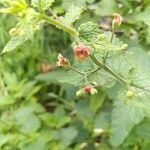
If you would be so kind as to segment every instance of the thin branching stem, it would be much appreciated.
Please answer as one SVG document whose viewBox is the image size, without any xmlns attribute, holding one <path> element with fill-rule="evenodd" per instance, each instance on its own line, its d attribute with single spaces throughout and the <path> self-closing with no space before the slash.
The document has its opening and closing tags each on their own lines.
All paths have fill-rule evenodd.
<svg viewBox="0 0 150 150">
<path fill-rule="evenodd" d="M 94 55 L 90 55 L 90 57 L 94 63 L 98 66 L 102 68 L 114 77 L 120 82 L 126 85 L 127 87 L 128 84 L 123 78 L 113 71 L 110 69 L 112 68 L 110 68 L 105 64 L 98 60 L 97 59 Z"/>
<path fill-rule="evenodd" d="M 75 72 L 81 75 L 85 75 L 85 73 L 80 71 L 75 68 L 71 66 L 70 65 L 70 69 L 71 69 Z"/>
</svg>

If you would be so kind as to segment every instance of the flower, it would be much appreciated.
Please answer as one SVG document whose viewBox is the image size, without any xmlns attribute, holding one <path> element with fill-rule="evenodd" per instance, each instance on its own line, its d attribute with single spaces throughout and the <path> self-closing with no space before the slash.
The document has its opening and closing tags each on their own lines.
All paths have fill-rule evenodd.
<svg viewBox="0 0 150 150">
<path fill-rule="evenodd" d="M 86 95 L 86 93 L 91 93 L 89 94 L 93 95 L 97 94 L 97 90 L 91 85 L 86 85 L 83 87 L 83 91 Z"/>
<path fill-rule="evenodd" d="M 81 60 L 82 60 L 86 59 L 89 55 L 89 48 L 86 46 L 82 44 L 81 44 L 77 45 L 77 46 L 73 48 L 73 52 L 76 59 Z"/>
<path fill-rule="evenodd" d="M 117 26 L 120 27 L 123 19 L 121 15 L 117 13 L 114 13 L 113 15 L 114 17 L 113 22 L 113 26 Z"/>
<path fill-rule="evenodd" d="M 57 64 L 59 67 L 63 67 L 68 66 L 69 62 L 68 61 L 63 55 L 59 53 L 57 59 L 58 59 Z"/>
<path fill-rule="evenodd" d="M 82 96 L 89 93 L 89 94 L 93 95 L 97 94 L 97 90 L 95 89 L 93 85 L 86 85 L 84 86 L 79 90 L 76 92 L 76 96 Z"/>
<path fill-rule="evenodd" d="M 90 93 L 92 88 L 94 88 L 90 85 L 87 85 L 83 87 L 84 94 L 85 93 Z"/>
</svg>

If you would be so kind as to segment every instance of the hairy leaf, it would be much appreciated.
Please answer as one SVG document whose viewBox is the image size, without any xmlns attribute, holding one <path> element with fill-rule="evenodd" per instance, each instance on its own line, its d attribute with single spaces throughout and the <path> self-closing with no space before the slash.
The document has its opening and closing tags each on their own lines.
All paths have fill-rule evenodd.
<svg viewBox="0 0 150 150">
<path fill-rule="evenodd" d="M 69 26 L 73 25 L 74 22 L 79 19 L 80 16 L 83 11 L 83 9 L 78 7 L 75 7 L 73 4 L 68 10 L 68 11 L 64 17 L 65 18 L 61 18 L 65 24 Z"/>
<path fill-rule="evenodd" d="M 81 39 L 87 41 L 87 42 L 91 42 L 97 39 L 100 32 L 100 30 L 97 24 L 95 24 L 91 22 L 86 22 L 88 23 L 84 23 L 80 25 L 78 29 L 80 36 Z"/>
<path fill-rule="evenodd" d="M 15 26 L 17 27 L 11 29 L 10 32 L 11 37 L 9 42 L 5 45 L 4 49 L 3 49 L 1 54 L 3 54 L 7 52 L 9 52 L 13 50 L 14 50 L 19 47 L 28 40 L 29 40 L 33 39 L 34 35 L 34 34 L 39 28 L 40 22 L 36 20 L 35 21 L 33 15 L 34 11 L 33 9 L 29 9 L 26 13 L 26 16 L 22 18 L 19 19 L 19 23 Z"/>
<path fill-rule="evenodd" d="M 42 74 L 38 76 L 37 75 L 37 80 L 45 81 L 49 82 L 52 81 L 56 81 L 62 83 L 66 83 L 71 84 L 77 86 L 84 83 L 84 77 L 81 75 L 80 75 L 77 73 L 71 70 L 67 71 L 61 70 L 56 70 L 58 71 L 54 71 L 46 74 Z"/>
<path fill-rule="evenodd" d="M 135 107 L 131 105 L 129 104 L 131 103 L 126 104 L 121 98 L 120 100 L 116 101 L 114 105 L 114 109 L 112 115 L 112 123 L 111 127 L 112 127 L 110 139 L 110 143 L 114 146 L 118 146 L 122 143 L 129 133 L 135 124 L 138 124 L 144 117 L 144 113 L 143 109 Z"/>
<path fill-rule="evenodd" d="M 32 6 L 39 9 L 39 10 L 42 9 L 43 11 L 48 9 L 52 4 L 54 1 L 55 0 L 32 0 L 31 3 Z"/>
</svg>

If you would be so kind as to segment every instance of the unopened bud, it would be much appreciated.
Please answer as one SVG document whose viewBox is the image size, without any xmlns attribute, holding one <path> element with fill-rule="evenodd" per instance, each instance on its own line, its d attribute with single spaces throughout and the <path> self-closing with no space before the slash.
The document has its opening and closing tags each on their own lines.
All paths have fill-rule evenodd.
<svg viewBox="0 0 150 150">
<path fill-rule="evenodd" d="M 98 40 L 101 41 L 105 40 L 106 38 L 107 37 L 103 34 L 101 34 L 98 36 Z"/>
<path fill-rule="evenodd" d="M 134 92 L 129 90 L 130 91 L 127 91 L 126 95 L 128 98 L 132 98 L 134 96 Z"/>
<path fill-rule="evenodd" d="M 13 28 L 9 30 L 9 35 L 12 36 L 17 36 L 19 34 L 19 30 L 17 28 Z"/>
<path fill-rule="evenodd" d="M 93 95 L 97 94 L 97 90 L 94 88 L 92 88 L 90 92 L 91 95 Z"/>
<path fill-rule="evenodd" d="M 115 13 L 113 14 L 114 18 L 112 22 L 112 26 L 113 28 L 118 27 L 120 27 L 122 22 L 122 20 L 123 20 L 121 15 L 117 13 Z"/>
<path fill-rule="evenodd" d="M 84 94 L 82 89 L 78 91 L 77 90 L 76 95 L 77 97 L 82 96 Z"/>
<path fill-rule="evenodd" d="M 58 58 L 57 65 L 60 67 L 67 67 L 69 64 L 69 62 L 63 55 L 59 54 L 58 55 L 57 60 Z"/>
<path fill-rule="evenodd" d="M 128 48 L 128 45 L 127 44 L 123 44 L 122 49 L 123 47 L 123 51 L 124 50 Z"/>
</svg>

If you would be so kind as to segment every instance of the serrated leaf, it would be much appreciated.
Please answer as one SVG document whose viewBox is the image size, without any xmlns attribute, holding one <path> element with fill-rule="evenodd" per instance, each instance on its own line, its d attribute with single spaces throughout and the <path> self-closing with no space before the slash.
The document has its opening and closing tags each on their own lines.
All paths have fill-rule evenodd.
<svg viewBox="0 0 150 150">
<path fill-rule="evenodd" d="M 141 124 L 136 128 L 136 134 L 142 138 L 145 139 L 149 139 L 150 141 L 150 122 L 145 122 Z"/>
<path fill-rule="evenodd" d="M 91 22 L 87 22 L 82 24 L 81 24 L 78 29 L 80 38 L 83 40 L 88 41 L 86 42 L 91 42 L 97 39 L 98 36 L 100 32 L 100 30 L 97 24 L 95 24 Z"/>
<path fill-rule="evenodd" d="M 83 9 L 78 7 L 75 7 L 73 4 L 68 10 L 68 11 L 64 17 L 62 19 L 65 24 L 69 26 L 73 25 L 74 22 L 79 19 L 80 16 L 83 11 Z"/>
<path fill-rule="evenodd" d="M 19 47 L 27 40 L 25 36 L 15 36 L 17 37 L 12 37 L 9 42 L 5 45 L 4 49 L 3 49 L 1 54 L 3 54 L 11 51 Z"/>
<path fill-rule="evenodd" d="M 42 9 L 44 11 L 48 9 L 52 4 L 54 1 L 55 0 L 32 0 L 31 3 L 32 6 L 36 8 Z M 39 8 L 40 7 L 42 8 Z"/>
<path fill-rule="evenodd" d="M 26 11 L 26 16 L 22 18 L 19 19 L 19 22 L 14 29 L 13 27 L 13 31 L 14 30 L 12 33 L 10 29 L 10 34 L 11 36 L 10 41 L 6 44 L 1 53 L 2 54 L 9 52 L 13 50 L 14 50 L 19 47 L 28 40 L 29 40 L 33 39 L 34 35 L 37 30 L 37 26 L 39 26 L 40 22 L 32 19 L 34 18 L 33 14 L 36 12 L 32 9 L 30 9 Z"/>
<path fill-rule="evenodd" d="M 111 57 L 121 53 L 125 50 L 124 47 L 123 42 L 119 40 L 116 36 L 114 36 L 112 41 L 111 43 L 111 39 L 112 33 L 110 32 L 105 32 L 103 36 L 104 36 L 103 39 L 98 39 L 94 41 L 93 40 L 93 45 L 95 49 L 95 53 L 96 53 L 102 57 L 105 57 L 107 54 L 107 57 Z"/>
<path fill-rule="evenodd" d="M 118 100 L 114 103 L 115 107 L 113 111 L 112 118 L 112 131 L 110 141 L 112 145 L 116 146 L 120 145 L 129 133 L 134 126 L 135 125 L 139 123 L 147 114 L 150 114 L 150 100 L 149 102 L 150 96 L 150 90 L 145 87 L 135 86 L 134 85 L 130 87 L 132 92 L 135 94 L 131 97 L 127 97 L 127 90 L 123 90 L 123 89 L 119 91 Z M 147 82 L 149 82 L 148 78 L 146 78 Z M 122 117 L 119 117 L 120 116 Z"/>
<path fill-rule="evenodd" d="M 134 126 L 135 125 L 139 123 L 144 117 L 144 113 L 143 109 L 135 107 L 129 104 L 126 104 L 123 100 L 119 99 L 121 100 L 116 101 L 114 105 L 114 109 L 112 113 L 111 133 L 110 137 L 110 141 L 111 145 L 115 146 L 115 147 L 120 145 L 122 143 L 129 133 Z"/>
<path fill-rule="evenodd" d="M 73 127 L 66 127 L 68 128 L 63 128 L 58 131 L 57 137 L 60 142 L 62 150 L 63 149 L 64 149 L 71 144 L 74 139 L 77 135 L 78 133 L 77 129 Z"/>
<path fill-rule="evenodd" d="M 42 74 L 38 76 L 37 75 L 37 80 L 47 81 L 48 82 L 52 82 L 56 81 L 62 83 L 66 83 L 71 84 L 77 86 L 84 83 L 84 77 L 81 75 L 71 70 L 67 71 L 63 70 L 57 70 L 46 74 Z"/>
</svg>

